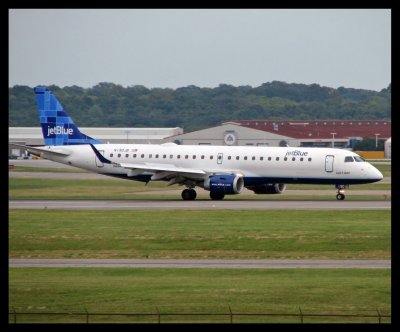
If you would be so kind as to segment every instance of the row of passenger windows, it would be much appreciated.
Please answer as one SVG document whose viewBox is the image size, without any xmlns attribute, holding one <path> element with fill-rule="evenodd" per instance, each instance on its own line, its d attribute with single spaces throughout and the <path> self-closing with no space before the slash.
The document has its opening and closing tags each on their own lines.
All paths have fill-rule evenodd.
<svg viewBox="0 0 400 332">
<path fill-rule="evenodd" d="M 155 154 L 154 157 L 156 159 L 167 159 L 167 157 L 169 157 L 169 159 L 173 159 L 175 157 L 172 154 L 168 156 L 164 154 L 163 155 Z M 188 159 L 197 159 L 197 155 L 192 155 L 191 157 L 188 155 L 180 156 L 182 155 L 176 155 L 176 159 Z M 133 153 L 132 158 L 142 158 L 142 159 L 146 157 L 145 154 L 138 155 Z M 236 157 L 228 156 L 227 158 L 228 160 L 237 159 L 235 160 L 240 160 L 240 156 L 234 156 Z M 265 160 L 271 161 L 274 158 L 270 157 L 265 157 Z M 153 158 L 153 154 L 149 154 L 147 157 L 149 159 Z M 263 161 L 264 160 L 264 156 L 260 156 L 258 160 Z M 206 159 L 205 155 L 201 155 L 199 159 Z M 247 156 L 243 156 L 243 160 L 250 160 Z M 210 155 L 209 158 L 210 160 L 214 159 L 214 155 Z M 281 157 L 276 157 L 274 159 L 279 162 L 280 158 Z M 252 155 L 251 160 L 255 160 L 257 159 L 254 155 L 253 157 Z M 129 158 L 130 154 L 125 154 L 125 158 Z M 285 156 L 282 160 L 286 161 L 289 159 Z M 297 159 L 293 156 L 290 160 L 294 161 Z M 300 161 L 304 161 L 304 157 L 300 157 L 299 159 Z M 121 154 L 117 154 L 116 156 L 121 159 Z M 218 160 L 222 160 L 222 156 L 218 156 Z M 110 153 L 110 157 L 112 157 L 115 155 L 113 153 Z M 306 159 L 310 162 L 313 159 L 311 158 Z"/>
</svg>

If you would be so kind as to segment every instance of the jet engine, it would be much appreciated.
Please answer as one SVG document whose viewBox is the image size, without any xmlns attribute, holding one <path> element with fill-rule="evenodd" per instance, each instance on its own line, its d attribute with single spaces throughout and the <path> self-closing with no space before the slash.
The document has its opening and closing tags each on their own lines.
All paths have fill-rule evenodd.
<svg viewBox="0 0 400 332">
<path fill-rule="evenodd" d="M 277 184 L 265 184 L 256 186 L 249 188 L 249 189 L 253 190 L 255 194 L 279 194 L 283 193 L 286 188 L 286 184 L 279 183 Z"/>
<path fill-rule="evenodd" d="M 241 193 L 244 187 L 244 181 L 242 176 L 234 174 L 235 175 L 217 175 L 211 176 L 206 180 L 204 182 L 204 189 L 209 190 L 211 193 L 223 195 L 228 194 L 228 195 Z"/>
</svg>

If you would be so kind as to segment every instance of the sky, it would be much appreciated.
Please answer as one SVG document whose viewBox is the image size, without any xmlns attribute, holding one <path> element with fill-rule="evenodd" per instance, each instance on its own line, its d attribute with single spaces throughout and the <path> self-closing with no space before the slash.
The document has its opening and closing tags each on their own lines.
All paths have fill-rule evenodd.
<svg viewBox="0 0 400 332">
<path fill-rule="evenodd" d="M 265 82 L 280 81 L 290 83 L 317 84 L 334 88 L 343 87 L 380 91 L 391 83 L 391 9 L 383 9 L 121 9 L 9 9 L 9 86 L 20 85 L 47 85 L 91 87 L 101 82 L 109 82 L 125 86 L 143 85 L 148 88 L 177 88 L 192 85 L 200 87 L 216 87 L 220 84 L 259 86 Z"/>
</svg>

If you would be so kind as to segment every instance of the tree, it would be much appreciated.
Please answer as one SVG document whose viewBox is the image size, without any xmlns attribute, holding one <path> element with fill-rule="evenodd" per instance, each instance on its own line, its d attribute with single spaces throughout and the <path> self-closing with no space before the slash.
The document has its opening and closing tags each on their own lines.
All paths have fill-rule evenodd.
<svg viewBox="0 0 400 332">
<path fill-rule="evenodd" d="M 384 140 L 378 140 L 377 142 L 376 139 L 368 138 L 363 138 L 363 139 L 355 144 L 354 149 L 356 151 L 384 151 Z M 378 146 L 376 148 L 376 142 L 378 143 Z"/>
</svg>

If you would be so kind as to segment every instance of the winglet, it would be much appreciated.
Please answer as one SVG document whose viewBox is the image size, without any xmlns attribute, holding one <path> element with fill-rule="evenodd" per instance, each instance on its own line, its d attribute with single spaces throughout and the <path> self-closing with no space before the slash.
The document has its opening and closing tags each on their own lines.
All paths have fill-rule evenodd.
<svg viewBox="0 0 400 332">
<path fill-rule="evenodd" d="M 110 164 L 114 163 L 113 162 L 104 157 L 94 146 L 95 145 L 91 144 L 90 145 L 97 157 L 100 161 L 100 162 Z"/>
</svg>

